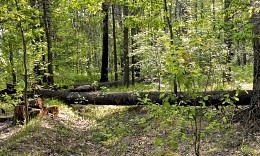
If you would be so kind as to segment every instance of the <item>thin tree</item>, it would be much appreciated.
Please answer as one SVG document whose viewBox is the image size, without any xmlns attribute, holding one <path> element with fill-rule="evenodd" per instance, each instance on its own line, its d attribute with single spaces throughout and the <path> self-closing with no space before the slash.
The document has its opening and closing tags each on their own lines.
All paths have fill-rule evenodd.
<svg viewBox="0 0 260 156">
<path fill-rule="evenodd" d="M 116 28 L 115 23 L 115 7 L 113 3 L 112 8 L 112 15 L 113 29 L 113 39 L 114 53 L 114 67 L 115 81 L 118 81 L 118 77 L 117 62 L 117 48 L 116 39 L 116 35 L 115 26 Z"/>
<path fill-rule="evenodd" d="M 232 59 L 234 55 L 234 53 L 231 48 L 232 46 L 233 41 L 232 43 L 232 41 L 231 32 L 228 31 L 230 31 L 232 27 L 230 23 L 231 18 L 230 17 L 229 10 L 228 12 L 230 5 L 230 0 L 225 0 L 224 2 L 225 18 L 224 17 L 225 28 L 224 43 L 227 47 L 228 52 L 226 60 L 226 64 L 228 67 L 228 71 L 225 75 L 226 78 L 228 82 L 231 82 L 231 69 L 230 64 Z"/>
<path fill-rule="evenodd" d="M 126 25 L 125 23 L 124 26 L 124 31 L 123 29 L 124 37 L 124 83 L 128 88 L 129 84 L 129 59 L 128 52 L 129 54 L 128 44 L 129 38 L 128 40 L 129 33 L 129 29 Z M 128 6 L 125 4 L 123 8 L 123 13 L 126 18 L 128 15 Z"/>
<path fill-rule="evenodd" d="M 14 66 L 14 58 L 13 54 L 14 56 L 12 45 L 12 37 L 10 40 L 9 38 L 7 42 L 8 42 L 9 59 L 11 71 L 12 79 L 12 84 L 14 84 L 14 86 L 17 82 L 16 72 Z M 2 39 L 3 37 L 3 41 L 5 41 L 5 37 L 3 35 Z"/>
<path fill-rule="evenodd" d="M 164 0 L 164 8 L 166 15 L 166 21 L 169 29 L 170 37 L 170 43 L 171 45 L 175 44 L 173 42 L 173 34 L 171 21 L 169 16 L 167 16 L 168 13 L 167 0 Z M 177 96 L 177 79 L 175 74 L 173 85 L 174 85 L 174 92 Z M 177 6 L 179 6 L 178 2 L 179 4 L 178 0 L 176 0 L 176 7 L 175 11 L 176 13 L 174 14 L 177 14 Z"/>
<path fill-rule="evenodd" d="M 132 66 L 131 65 L 132 79 L 132 85 L 136 84 L 135 83 L 135 70 L 136 66 L 135 68 L 137 62 L 135 57 L 134 54 L 131 58 Z M 133 28 L 131 28 L 132 43 L 132 51 L 133 53 L 136 48 L 134 45 L 134 41 L 133 37 L 137 34 L 137 27 Z"/>
<path fill-rule="evenodd" d="M 108 82 L 108 17 L 109 5 L 107 1 L 106 0 L 103 4 L 102 2 L 102 11 L 105 15 L 104 19 L 103 20 L 103 41 L 102 58 L 101 73 L 101 77 L 100 82 Z"/>
<path fill-rule="evenodd" d="M 27 124 L 29 123 L 28 106 L 27 92 L 28 88 L 28 78 L 27 61 L 27 46 L 24 33 L 24 28 L 23 28 L 21 20 L 19 20 L 18 25 L 20 29 L 22 39 L 23 49 L 23 57 L 24 73 L 24 84 L 25 82 L 24 91 L 24 95 L 23 95 L 25 106 L 25 123 Z M 15 0 L 15 3 L 17 11 L 21 10 L 19 9 L 17 0 Z"/>
</svg>

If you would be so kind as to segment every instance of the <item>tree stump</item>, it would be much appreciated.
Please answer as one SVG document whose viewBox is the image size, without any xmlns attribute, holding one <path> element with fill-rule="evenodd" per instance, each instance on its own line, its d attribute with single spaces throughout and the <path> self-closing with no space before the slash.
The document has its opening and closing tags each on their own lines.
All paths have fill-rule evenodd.
<svg viewBox="0 0 260 156">
<path fill-rule="evenodd" d="M 23 123 L 25 119 L 25 106 L 23 105 L 16 105 L 14 109 L 14 123 L 16 124 L 18 122 Z"/>
</svg>

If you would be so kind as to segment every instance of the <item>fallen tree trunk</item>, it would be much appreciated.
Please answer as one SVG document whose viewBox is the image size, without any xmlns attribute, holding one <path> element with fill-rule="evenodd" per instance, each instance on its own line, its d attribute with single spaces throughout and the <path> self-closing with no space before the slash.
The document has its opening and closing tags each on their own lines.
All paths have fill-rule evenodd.
<svg viewBox="0 0 260 156">
<path fill-rule="evenodd" d="M 153 103 L 160 104 L 164 104 L 164 99 L 168 99 L 169 104 L 174 105 L 172 104 L 189 105 L 201 105 L 203 102 L 207 106 L 229 105 L 229 104 L 233 103 L 236 105 L 249 105 L 253 92 L 252 90 L 244 91 L 240 91 L 236 98 L 236 91 L 218 91 L 198 93 L 195 99 L 183 92 L 178 92 L 178 98 L 174 97 L 174 93 L 169 92 L 165 93 L 159 92 L 146 92 L 114 93 L 99 93 L 91 92 L 93 93 L 81 92 L 63 92 L 47 90 L 38 90 L 35 92 L 43 97 L 56 98 L 63 101 L 68 104 L 81 104 L 85 105 L 89 104 L 102 105 L 132 105 Z"/>
<path fill-rule="evenodd" d="M 0 95 L 4 95 L 5 93 L 9 95 L 10 94 L 15 94 L 16 92 L 15 85 L 11 84 L 6 84 L 6 89 L 0 90 Z"/>
<path fill-rule="evenodd" d="M 2 123 L 8 121 L 12 121 L 13 120 L 13 116 L 1 116 L 0 119 L 0 123 Z"/>
</svg>

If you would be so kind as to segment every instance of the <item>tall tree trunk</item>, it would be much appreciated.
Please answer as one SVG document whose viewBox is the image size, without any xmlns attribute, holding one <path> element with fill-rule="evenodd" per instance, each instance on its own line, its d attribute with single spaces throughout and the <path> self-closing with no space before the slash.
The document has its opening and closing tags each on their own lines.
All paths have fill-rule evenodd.
<svg viewBox="0 0 260 156">
<path fill-rule="evenodd" d="M 134 54 L 131 58 L 131 65 L 132 63 L 131 69 L 132 81 L 132 85 L 136 84 L 135 83 L 135 76 L 139 75 L 138 76 L 138 77 L 140 76 L 140 72 L 137 70 L 138 66 L 136 63 L 137 63 L 136 57 Z M 131 40 L 132 48 L 132 54 L 136 48 L 137 47 L 133 44 L 135 44 L 134 37 L 138 32 L 138 26 L 133 27 L 135 28 L 131 28 L 131 34 L 132 42 Z M 136 9 L 132 12 L 132 16 L 136 16 L 140 9 L 138 9 L 140 8 Z M 136 3 L 136 1 L 133 2 Z"/>
<path fill-rule="evenodd" d="M 25 84 L 24 89 L 24 93 L 23 97 L 24 95 L 25 111 L 25 123 L 27 124 L 29 123 L 28 106 L 27 92 L 28 84 L 28 80 L 27 75 L 28 77 L 27 64 L 27 45 L 25 39 L 24 30 L 22 25 L 21 20 L 18 22 L 21 34 L 23 47 L 23 57 L 24 73 L 24 82 Z M 16 6 L 17 11 L 21 10 L 19 9 L 17 0 L 15 0 Z"/>
<path fill-rule="evenodd" d="M 128 43 L 129 29 L 125 24 L 124 26 L 124 31 L 123 29 L 124 35 L 124 83 L 128 88 L 129 84 L 129 60 L 128 51 L 129 53 L 128 48 Z M 123 12 L 125 17 L 128 16 L 128 6 L 125 5 L 123 9 Z"/>
<path fill-rule="evenodd" d="M 76 43 L 77 58 L 76 63 L 76 68 L 77 66 L 76 71 L 78 75 L 80 72 L 80 56 L 79 47 L 80 49 L 79 44 L 79 31 L 80 27 L 78 25 L 79 20 L 78 17 L 78 10 L 75 10 L 75 14 L 73 20 L 73 27 L 75 31 Z"/>
<path fill-rule="evenodd" d="M 115 21 L 115 7 L 113 3 L 112 8 L 112 16 L 113 20 L 112 18 L 113 24 L 113 38 L 114 52 L 114 67 L 115 81 L 118 81 L 118 77 L 117 62 L 117 50 L 116 37 L 115 26 L 116 28 Z"/>
<path fill-rule="evenodd" d="M 232 46 L 232 39 L 231 32 L 228 31 L 230 31 L 232 27 L 230 23 L 230 19 L 231 19 L 228 11 L 230 4 L 230 0 L 225 0 L 224 4 L 225 16 L 224 20 L 225 24 L 225 30 L 224 43 L 227 47 L 228 52 L 226 62 L 227 67 L 228 65 L 228 70 L 226 74 L 225 72 L 225 76 L 228 82 L 231 82 L 231 68 L 230 64 L 232 59 L 234 55 L 234 53 L 231 48 Z"/>
<path fill-rule="evenodd" d="M 245 50 L 243 53 L 243 65 L 244 67 L 247 63 L 247 56 Z"/>
<path fill-rule="evenodd" d="M 173 34 L 171 21 L 169 17 L 168 15 L 167 17 L 168 11 L 167 2 L 168 1 L 164 0 L 164 7 L 166 15 L 166 19 L 170 34 L 170 40 L 171 38 L 170 43 L 172 46 L 173 44 Z M 177 96 L 177 81 L 176 76 L 175 74 L 173 85 L 174 89 L 174 92 Z M 177 8 L 178 5 L 179 7 L 179 3 L 178 0 L 176 0 L 176 7 Z M 176 9 L 175 8 L 175 15 L 179 14 L 178 10 Z"/>
<path fill-rule="evenodd" d="M 253 42 L 254 58 L 254 71 L 253 88 L 254 93 L 251 103 L 252 101 L 252 105 L 258 107 L 259 109 L 260 105 L 260 68 L 260 40 L 258 36 L 260 35 L 260 13 L 259 11 L 257 12 L 253 12 L 252 19 L 252 21 L 254 25 L 252 31 L 253 33 L 256 37 L 253 38 Z M 251 2 L 253 6 L 253 8 L 259 8 L 260 6 L 260 0 L 251 0 Z"/>
<path fill-rule="evenodd" d="M 51 35 L 51 25 L 50 8 L 50 1 L 48 0 L 42 0 L 44 21 L 45 27 L 45 32 L 47 41 L 48 61 L 48 74 L 49 72 L 48 79 L 48 83 L 52 85 L 54 84 L 53 66 L 53 56 L 51 48 L 52 48 Z"/>
<path fill-rule="evenodd" d="M 109 5 L 107 1 L 106 0 L 103 4 L 102 2 L 102 11 L 105 15 L 104 19 L 103 20 L 103 43 L 102 60 L 101 73 L 101 77 L 100 82 L 108 82 L 108 17 Z"/>
<path fill-rule="evenodd" d="M 132 85 L 134 85 L 135 81 L 135 66 L 137 65 L 135 65 L 137 62 L 135 56 L 133 55 L 131 59 L 133 60 L 131 60 L 132 64 L 131 68 L 132 76 Z M 135 47 L 134 46 L 134 39 L 133 38 L 135 34 L 136 36 L 137 32 L 137 28 L 133 28 L 131 29 L 132 43 L 132 52 L 137 48 Z"/>
</svg>

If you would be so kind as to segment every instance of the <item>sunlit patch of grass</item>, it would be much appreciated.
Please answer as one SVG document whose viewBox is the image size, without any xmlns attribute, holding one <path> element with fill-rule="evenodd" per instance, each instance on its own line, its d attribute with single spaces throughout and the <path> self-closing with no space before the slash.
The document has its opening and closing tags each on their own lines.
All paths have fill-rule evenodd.
<svg viewBox="0 0 260 156">
<path fill-rule="evenodd" d="M 256 156 L 259 154 L 256 150 L 246 145 L 243 145 L 241 148 L 241 153 L 242 151 L 243 155 L 247 155 Z"/>
<path fill-rule="evenodd" d="M 232 76 L 234 80 L 241 82 L 252 83 L 253 81 L 253 64 L 247 64 L 247 65 L 243 67 L 235 66 L 232 67 Z"/>
<path fill-rule="evenodd" d="M 84 118 L 86 119 L 90 119 L 97 120 L 109 115 L 113 115 L 115 113 L 119 113 L 125 111 L 130 106 L 122 106 L 104 105 L 72 105 L 72 107 L 76 110 L 80 112 L 79 114 Z"/>
</svg>

